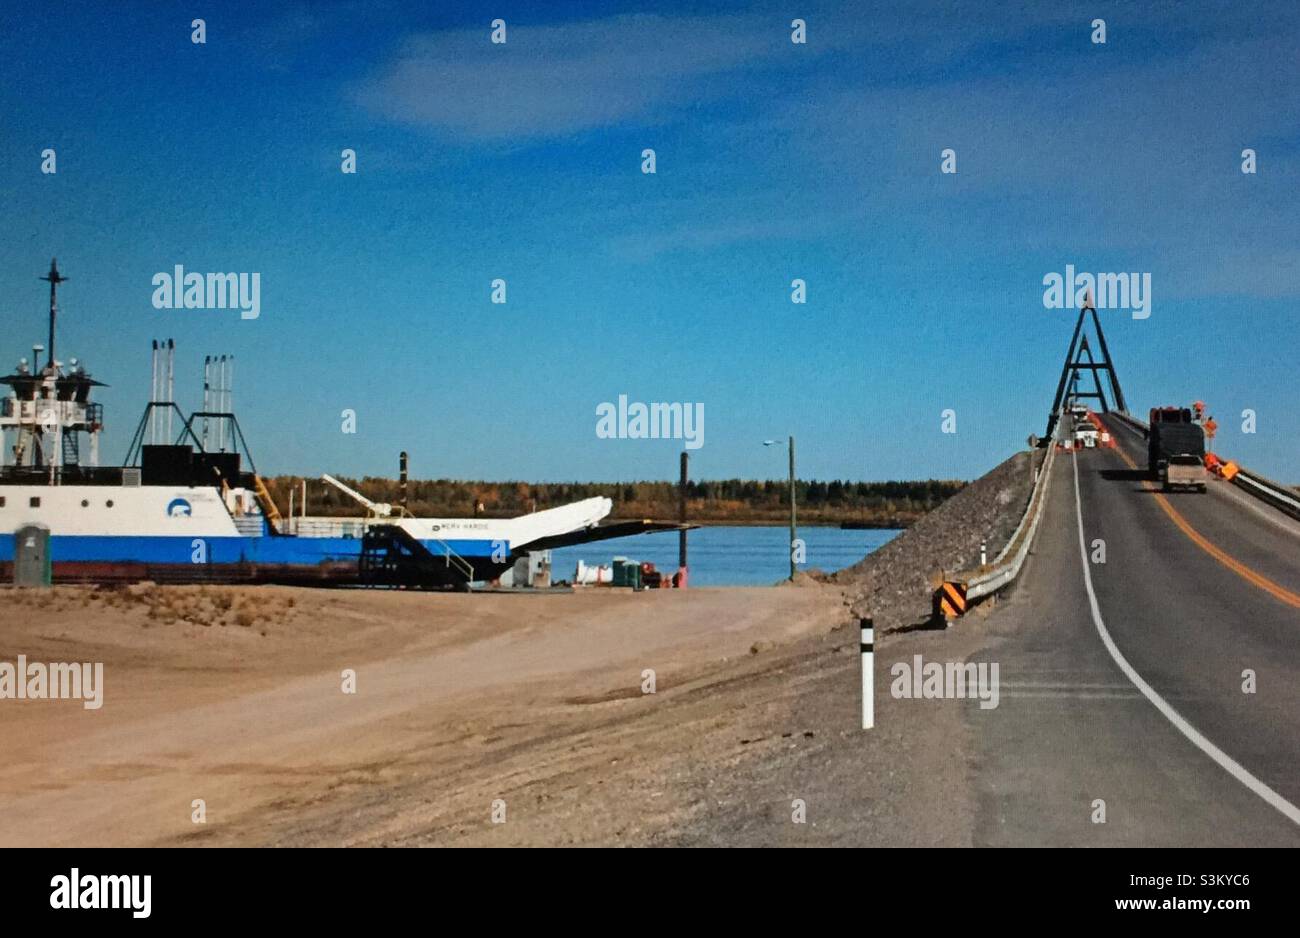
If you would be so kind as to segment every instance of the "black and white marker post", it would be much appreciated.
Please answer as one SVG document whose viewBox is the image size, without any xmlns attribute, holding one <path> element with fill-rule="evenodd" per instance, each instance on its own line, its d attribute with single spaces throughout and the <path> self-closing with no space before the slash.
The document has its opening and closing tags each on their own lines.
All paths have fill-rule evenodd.
<svg viewBox="0 0 1300 938">
<path fill-rule="evenodd" d="M 862 729 L 872 729 L 874 725 L 874 633 L 873 620 L 869 618 L 860 618 L 861 637 L 860 642 L 862 673 Z"/>
</svg>

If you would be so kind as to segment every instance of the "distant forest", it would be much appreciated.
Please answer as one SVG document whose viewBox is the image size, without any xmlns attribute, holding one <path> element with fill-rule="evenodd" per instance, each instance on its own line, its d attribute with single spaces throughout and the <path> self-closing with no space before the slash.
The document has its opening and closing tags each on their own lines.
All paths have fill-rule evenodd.
<svg viewBox="0 0 1300 938">
<path fill-rule="evenodd" d="M 606 496 L 615 502 L 611 518 L 672 520 L 677 518 L 679 495 L 676 482 L 577 483 L 479 482 L 449 480 L 411 480 L 408 484 L 407 509 L 415 515 L 429 517 L 509 517 L 591 497 Z M 797 482 L 798 519 L 803 524 L 837 524 L 848 522 L 876 527 L 905 527 L 961 489 L 965 482 L 940 480 L 868 482 L 801 480 Z M 779 524 L 788 521 L 788 482 L 729 479 L 690 481 L 687 487 L 687 515 L 691 521 L 738 524 Z M 320 479 L 308 479 L 308 516 L 359 515 L 363 510 L 357 503 Z M 360 480 L 340 479 L 372 501 L 397 505 L 401 500 L 398 481 L 392 479 L 368 477 Z M 290 489 L 295 492 L 295 513 L 301 513 L 301 477 L 280 476 L 266 481 L 281 512 L 288 513 Z"/>
</svg>

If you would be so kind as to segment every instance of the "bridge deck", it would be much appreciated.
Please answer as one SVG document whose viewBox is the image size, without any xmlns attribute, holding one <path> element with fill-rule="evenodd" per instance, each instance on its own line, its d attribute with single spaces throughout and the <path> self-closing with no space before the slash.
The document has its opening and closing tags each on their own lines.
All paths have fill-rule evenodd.
<svg viewBox="0 0 1300 938">
<path fill-rule="evenodd" d="M 1079 541 L 1079 515 L 1089 554 L 1096 539 L 1105 540 L 1106 563 L 1088 563 L 1098 609 L 1117 650 L 1136 672 L 1196 731 L 1291 805 L 1300 804 L 1300 780 L 1294 772 L 1300 749 L 1300 609 L 1284 597 L 1300 592 L 1300 527 L 1271 509 L 1261 509 L 1228 484 L 1211 484 L 1211 493 L 1159 496 L 1145 481 L 1142 440 L 1135 433 L 1118 428 L 1119 450 L 1085 450 L 1057 462 L 1047 513 L 1031 558 L 1013 593 L 985 622 L 997 640 L 979 658 L 1001 663 L 1002 699 L 997 711 L 968 711 L 978 754 L 977 786 L 981 807 L 978 842 L 995 844 L 1204 845 L 1300 845 L 1300 827 L 1199 748 L 1135 687 L 1105 647 L 1091 611 Z M 1106 801 L 1107 824 L 1092 824 L 1093 799 Z M 1249 668 L 1257 675 L 1257 693 L 1242 693 L 1242 672 Z M 1161 505 L 1162 499 L 1182 521 L 1182 526 Z"/>
</svg>

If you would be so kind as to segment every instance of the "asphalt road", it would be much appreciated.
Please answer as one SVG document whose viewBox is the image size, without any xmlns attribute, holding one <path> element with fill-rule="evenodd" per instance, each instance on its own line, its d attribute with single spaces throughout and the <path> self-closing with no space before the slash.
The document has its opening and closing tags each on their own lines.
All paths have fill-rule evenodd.
<svg viewBox="0 0 1300 938">
<path fill-rule="evenodd" d="M 1211 492 L 1160 495 L 1123 459 L 1144 466 L 1144 440 L 1131 429 L 1113 427 L 1120 449 L 1089 450 L 1056 459 L 1043 526 L 1021 579 L 983 624 L 993 641 L 976 659 L 999 663 L 1002 697 L 996 710 L 965 710 L 975 747 L 976 843 L 999 845 L 1300 845 L 1300 539 L 1300 526 L 1225 483 L 1211 482 Z M 1247 670 L 1255 674 L 1255 693 L 1242 691 Z M 1099 541 L 1104 541 L 1104 563 L 1093 560 Z M 1105 802 L 1105 822 L 1099 823 L 1098 800 Z"/>
</svg>

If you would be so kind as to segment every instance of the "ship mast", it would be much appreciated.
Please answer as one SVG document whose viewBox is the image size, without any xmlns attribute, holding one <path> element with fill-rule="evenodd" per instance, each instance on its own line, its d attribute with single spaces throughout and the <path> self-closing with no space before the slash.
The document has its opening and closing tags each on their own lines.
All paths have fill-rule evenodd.
<svg viewBox="0 0 1300 938">
<path fill-rule="evenodd" d="M 57 285 L 69 278 L 61 276 L 57 268 L 57 258 L 52 258 L 50 271 L 46 276 L 39 278 L 50 283 L 49 336 L 48 347 L 48 364 L 53 368 L 55 363 L 55 331 L 57 311 Z M 39 370 L 39 362 L 33 361 L 33 370 Z"/>
<path fill-rule="evenodd" d="M 56 358 L 57 286 L 68 279 L 59 272 L 56 259 L 52 259 L 48 274 L 40 279 L 50 283 L 49 332 L 48 358 L 43 368 L 38 358 L 43 346 L 34 345 L 31 365 L 23 358 L 12 374 L 0 374 L 0 388 L 6 389 L 0 400 L 0 475 L 8 475 L 11 469 L 19 478 L 36 470 L 48 475 L 49 485 L 61 484 L 66 473 L 76 480 L 85 480 L 98 466 L 99 435 L 103 428 L 103 406 L 90 400 L 93 389 L 102 385 L 87 372 L 84 364 L 72 357 L 65 371 Z M 83 462 L 80 436 L 83 432 L 89 436 L 89 462 Z M 10 433 L 14 434 L 14 445 L 9 449 Z"/>
</svg>

